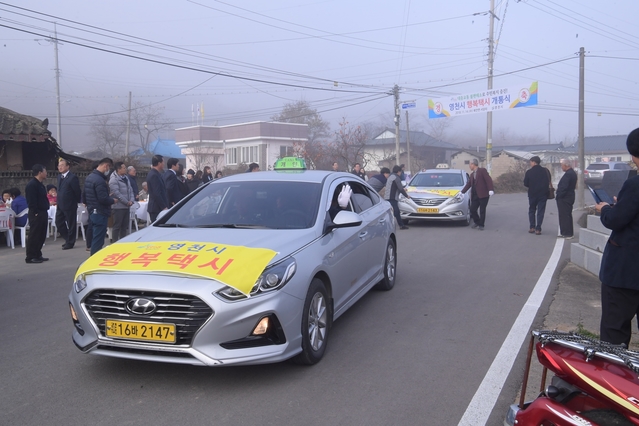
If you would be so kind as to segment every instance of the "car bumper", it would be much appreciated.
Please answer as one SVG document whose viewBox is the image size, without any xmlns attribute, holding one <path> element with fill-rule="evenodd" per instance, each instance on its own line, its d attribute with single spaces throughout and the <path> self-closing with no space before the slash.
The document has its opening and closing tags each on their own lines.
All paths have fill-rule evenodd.
<svg viewBox="0 0 639 426">
<path fill-rule="evenodd" d="M 404 202 L 399 202 L 400 214 L 402 219 L 419 220 L 427 220 L 462 221 L 467 219 L 468 210 L 463 208 L 465 202 L 449 205 L 442 207 L 435 207 L 438 212 L 428 213 L 421 213 L 418 206 Z"/>
<path fill-rule="evenodd" d="M 141 275 L 126 275 L 120 276 L 96 274 L 87 278 L 87 287 L 78 294 L 73 288 L 68 299 L 78 319 L 74 323 L 73 341 L 82 352 L 121 358 L 210 366 L 280 362 L 293 356 L 300 351 L 301 316 L 303 301 L 285 292 L 280 291 L 235 301 L 226 301 L 213 294 L 225 286 L 211 280 Z M 170 343 L 162 343 L 120 339 L 106 336 L 103 317 L 117 320 L 155 323 L 180 322 L 169 318 L 135 316 L 126 312 L 105 312 L 92 304 L 96 294 L 121 292 L 125 295 L 134 291 L 141 292 L 152 298 L 170 294 L 175 297 L 185 296 L 196 298 L 210 308 L 210 313 L 197 327 L 189 341 Z M 263 317 L 268 317 L 272 327 L 277 329 L 278 339 L 262 339 L 250 336 L 253 330 Z M 182 331 L 177 324 L 177 335 Z"/>
</svg>

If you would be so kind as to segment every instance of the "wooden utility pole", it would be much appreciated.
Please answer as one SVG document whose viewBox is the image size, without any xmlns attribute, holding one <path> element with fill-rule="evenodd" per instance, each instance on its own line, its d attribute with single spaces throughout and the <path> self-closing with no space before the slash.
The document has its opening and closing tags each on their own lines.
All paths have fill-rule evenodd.
<svg viewBox="0 0 639 426">
<path fill-rule="evenodd" d="M 127 158 L 128 160 L 129 150 L 130 131 L 131 115 L 131 102 L 132 94 L 130 90 L 129 92 L 128 105 L 128 112 L 127 129 L 126 133 L 125 150 L 125 158 Z"/>
<path fill-rule="evenodd" d="M 494 10 L 494 0 L 490 0 L 490 10 L 489 15 L 490 19 L 489 30 L 489 36 L 488 40 L 489 44 L 488 61 L 488 91 L 492 90 L 493 86 L 494 47 L 494 21 L 495 17 Z M 487 113 L 486 151 L 486 168 L 489 174 L 491 173 L 492 157 L 492 110 Z"/>
<path fill-rule="evenodd" d="M 406 139 L 407 149 L 407 166 L 409 173 L 410 171 L 412 176 L 412 170 L 411 164 L 410 149 L 410 141 L 409 118 L 409 114 L 407 109 L 406 112 L 406 125 L 407 135 Z"/>
<path fill-rule="evenodd" d="M 578 118 L 578 146 L 579 168 L 577 187 L 577 208 L 580 209 L 584 208 L 585 204 L 584 189 L 585 191 L 584 181 L 585 159 L 584 134 L 584 115 L 585 109 L 584 105 L 585 69 L 585 52 L 584 47 L 581 47 L 579 53 L 579 95 Z"/>
<path fill-rule="evenodd" d="M 397 84 L 393 87 L 394 102 L 395 114 L 394 118 L 395 128 L 396 150 L 396 165 L 400 165 L 400 124 L 399 101 L 399 88 Z"/>
<path fill-rule="evenodd" d="M 53 44 L 54 42 L 55 62 L 56 90 L 57 108 L 57 141 L 61 148 L 62 135 L 61 137 L 61 109 L 60 90 L 60 86 L 59 79 L 60 73 L 58 61 L 58 49 L 57 28 L 54 22 L 54 37 Z"/>
</svg>

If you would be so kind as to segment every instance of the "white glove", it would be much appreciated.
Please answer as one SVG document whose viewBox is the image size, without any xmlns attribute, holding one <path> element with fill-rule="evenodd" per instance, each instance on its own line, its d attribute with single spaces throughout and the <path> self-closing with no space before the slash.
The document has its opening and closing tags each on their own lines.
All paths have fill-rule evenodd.
<svg viewBox="0 0 639 426">
<path fill-rule="evenodd" d="M 348 184 L 344 184 L 342 190 L 338 196 L 338 204 L 341 208 L 345 209 L 348 206 L 350 198 L 352 194 L 352 190 Z"/>
<path fill-rule="evenodd" d="M 494 195 L 494 191 L 490 190 L 492 191 L 489 191 L 489 196 L 490 196 Z"/>
</svg>

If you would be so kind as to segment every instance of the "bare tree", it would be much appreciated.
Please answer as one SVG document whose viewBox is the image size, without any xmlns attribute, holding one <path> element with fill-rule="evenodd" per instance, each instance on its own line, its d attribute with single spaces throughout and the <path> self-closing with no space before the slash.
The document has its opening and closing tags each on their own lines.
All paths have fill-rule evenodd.
<svg viewBox="0 0 639 426">
<path fill-rule="evenodd" d="M 327 168 L 331 165 L 325 165 L 326 159 L 326 148 L 325 144 L 330 128 L 329 123 L 323 120 L 317 110 L 311 107 L 309 103 L 305 100 L 301 100 L 296 102 L 286 104 L 280 113 L 271 117 L 271 120 L 279 122 L 304 124 L 308 125 L 309 132 L 307 141 L 300 143 L 298 142 L 294 144 L 294 153 L 304 158 L 309 168 Z"/>
<path fill-rule="evenodd" d="M 329 149 L 334 158 L 341 164 L 345 165 L 349 171 L 353 167 L 355 163 L 360 163 L 362 168 L 366 169 L 368 165 L 365 155 L 366 149 L 366 142 L 370 139 L 370 135 L 365 127 L 361 125 L 353 125 L 343 118 L 339 124 L 340 128 L 335 133 L 334 141 L 329 144 Z"/>
<path fill-rule="evenodd" d="M 444 141 L 446 139 L 447 133 L 453 123 L 454 118 L 440 118 L 438 119 L 430 119 L 426 121 L 429 129 L 427 134 L 435 139 Z"/>
<path fill-rule="evenodd" d="M 123 125 L 120 117 L 112 115 L 95 115 L 90 119 L 91 133 L 94 140 L 94 146 L 113 157 L 115 157 L 122 153 L 124 145 L 124 139 L 127 125 Z"/>
<path fill-rule="evenodd" d="M 192 166 L 197 170 L 202 170 L 206 166 L 210 166 L 213 170 L 213 172 L 220 170 L 224 156 L 222 152 L 219 150 L 198 144 L 196 145 L 190 145 L 187 149 L 186 153 L 190 161 L 192 161 Z"/>
<path fill-rule="evenodd" d="M 150 144 L 160 132 L 171 128 L 171 124 L 165 116 L 163 107 L 159 107 L 152 104 L 145 104 L 138 101 L 132 106 L 131 115 L 131 133 L 132 137 L 136 137 L 138 141 L 138 146 L 147 154 L 150 150 Z M 126 117 L 123 117 L 125 129 L 126 127 Z"/>
</svg>

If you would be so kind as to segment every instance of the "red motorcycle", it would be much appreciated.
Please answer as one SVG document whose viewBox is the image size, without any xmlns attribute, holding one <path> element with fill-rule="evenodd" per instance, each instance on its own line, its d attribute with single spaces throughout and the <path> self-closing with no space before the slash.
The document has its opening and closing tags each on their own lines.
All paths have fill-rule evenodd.
<svg viewBox="0 0 639 426">
<path fill-rule="evenodd" d="M 629 350 L 624 347 L 613 345 L 576 334 L 553 331 L 533 331 L 530 341 L 520 403 L 511 405 L 504 425 L 580 425 L 604 426 L 608 425 L 625 426 L 639 425 L 639 352 Z M 533 345 L 543 369 L 539 395 L 534 401 L 525 403 L 525 395 L 532 356 Z M 545 387 L 546 377 L 548 368 L 555 374 L 549 386 Z"/>
</svg>

